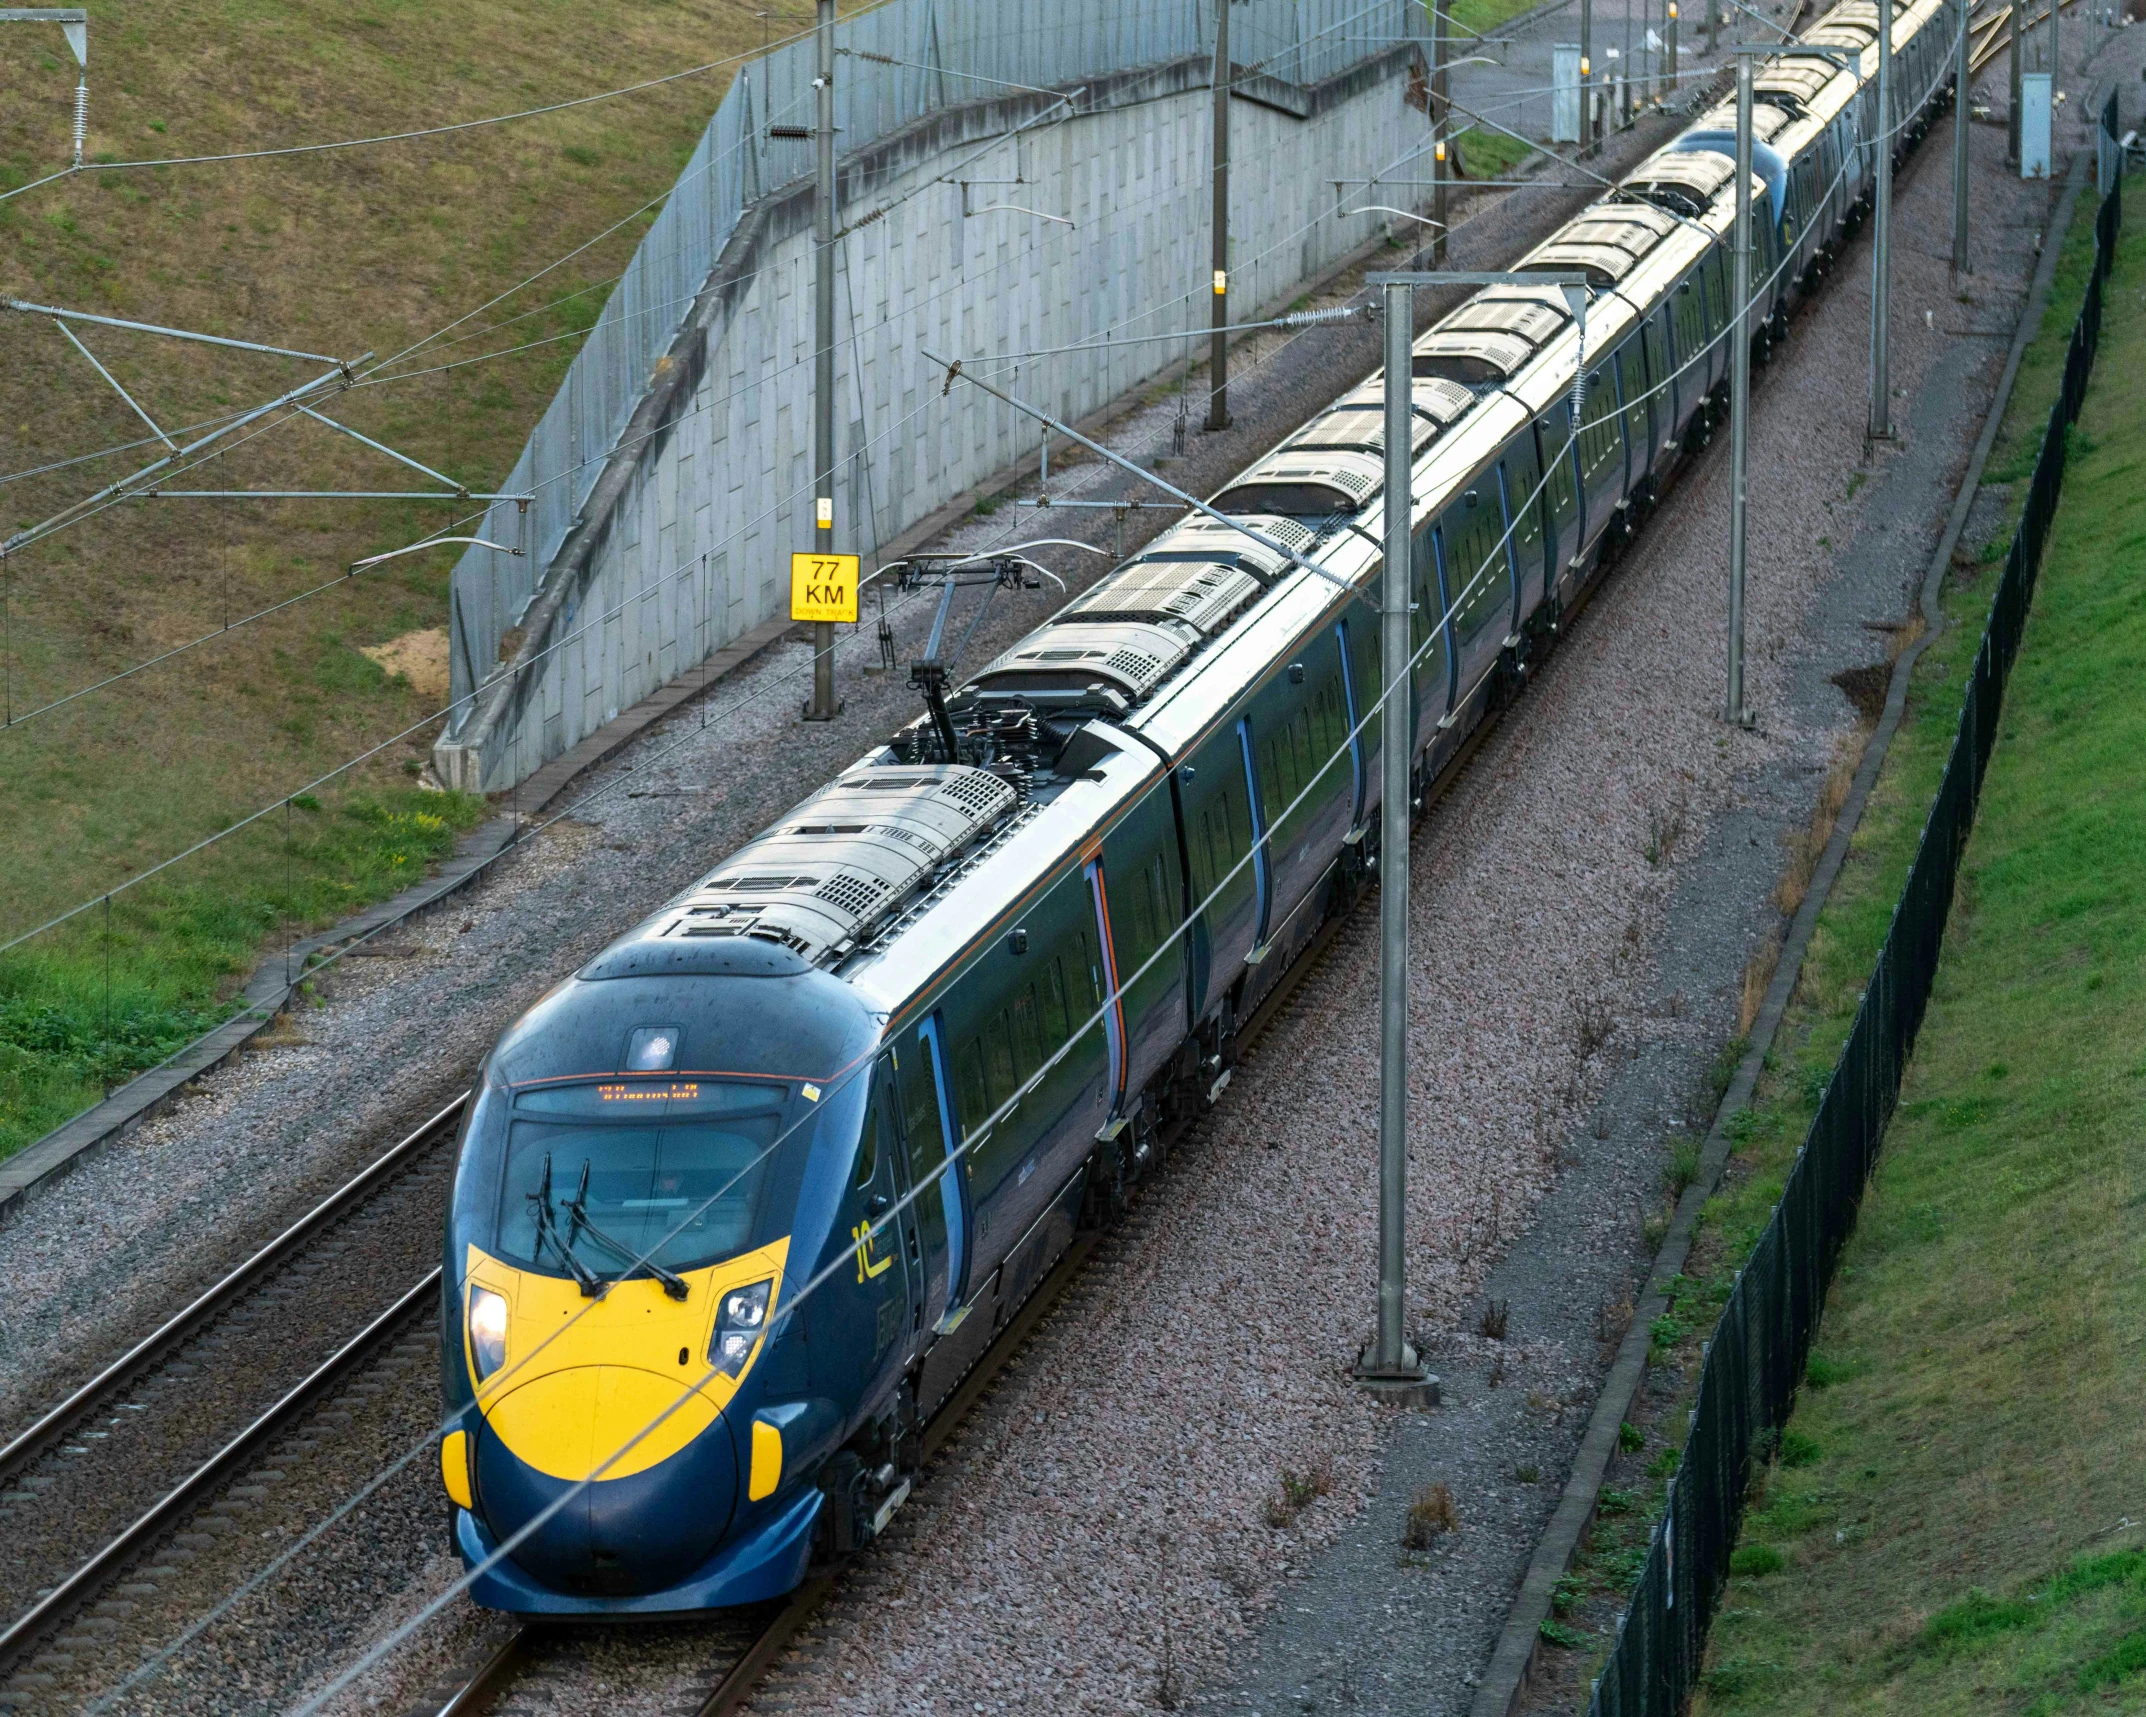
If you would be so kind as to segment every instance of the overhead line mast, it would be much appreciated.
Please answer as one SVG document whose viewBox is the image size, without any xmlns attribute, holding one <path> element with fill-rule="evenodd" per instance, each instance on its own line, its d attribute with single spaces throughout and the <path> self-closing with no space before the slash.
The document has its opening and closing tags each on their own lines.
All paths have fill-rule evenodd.
<svg viewBox="0 0 2146 1717">
<path fill-rule="evenodd" d="M 835 0 L 818 0 L 816 93 L 817 99 L 815 218 L 814 543 L 818 556 L 831 557 L 835 552 L 833 478 L 835 464 L 834 399 L 835 193 Z M 834 622 L 822 620 L 812 622 L 813 690 L 804 712 L 807 721 L 831 721 L 839 712 L 833 681 Z"/>
</svg>

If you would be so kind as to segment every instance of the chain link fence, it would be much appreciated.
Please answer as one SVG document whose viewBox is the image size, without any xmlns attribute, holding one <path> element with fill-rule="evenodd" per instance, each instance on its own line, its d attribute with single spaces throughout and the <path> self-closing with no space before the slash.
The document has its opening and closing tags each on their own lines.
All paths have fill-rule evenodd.
<svg viewBox="0 0 2146 1717">
<path fill-rule="evenodd" d="M 1592 1693 L 1590 1717 L 1674 1717 L 1685 1708 L 1702 1670 L 1707 1630 L 1726 1577 L 1761 1433 L 1781 1428 L 1789 1415 L 1835 1264 L 1850 1232 L 1930 995 L 1960 860 L 1970 836 L 2002 702 L 2063 480 L 2068 432 L 2083 402 L 2098 343 L 2102 294 L 2121 222 L 2120 193 L 2104 147 L 2092 270 L 2036 465 L 1965 692 L 1955 741 L 1900 898 L 1843 1050 L 1768 1225 L 1739 1276 L 1707 1348 L 1682 1459 L 1615 1644 Z M 2116 122 L 2113 94 L 2101 122 L 2113 142 Z"/>
</svg>

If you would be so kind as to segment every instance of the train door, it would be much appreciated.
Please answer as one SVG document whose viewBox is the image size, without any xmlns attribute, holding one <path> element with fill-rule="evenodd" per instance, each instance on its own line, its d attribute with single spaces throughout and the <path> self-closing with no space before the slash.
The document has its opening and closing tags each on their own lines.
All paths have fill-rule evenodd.
<svg viewBox="0 0 2146 1717">
<path fill-rule="evenodd" d="M 1727 332 L 1730 316 L 1724 265 L 1725 247 L 1718 246 L 1709 251 L 1702 265 L 1700 276 L 1710 348 L 1710 369 L 1717 378 L 1727 375 L 1734 361 Z"/>
<path fill-rule="evenodd" d="M 1352 790 L 1349 839 L 1353 839 L 1364 828 L 1368 802 L 1368 776 L 1365 736 L 1361 728 L 1362 708 L 1356 685 L 1356 665 L 1352 658 L 1349 622 L 1345 617 L 1335 622 L 1334 633 L 1340 659 L 1340 686 L 1346 726 L 1343 730 L 1350 755 Z"/>
<path fill-rule="evenodd" d="M 1583 541 L 1592 545 L 1604 535 L 1616 516 L 1615 503 L 1621 498 L 1624 466 L 1621 405 L 1618 396 L 1614 363 L 1606 362 L 1587 375 L 1577 443 L 1581 481 Z"/>
<path fill-rule="evenodd" d="M 950 1333 L 966 1316 L 973 1233 L 967 1160 L 955 1144 L 962 1136 L 956 1110 L 949 1048 L 941 1018 L 936 1012 L 921 1024 L 914 1040 L 913 1066 L 902 1073 L 907 1148 L 912 1185 L 936 1187 L 936 1202 L 929 1189 L 914 1202 L 920 1214 L 920 1242 L 926 1258 L 927 1292 L 926 1320 L 941 1334 Z M 934 1245 L 944 1246 L 943 1282 L 932 1256 Z"/>
<path fill-rule="evenodd" d="M 1705 321 L 1703 301 L 1696 272 L 1679 283 L 1671 298 L 1670 336 L 1675 374 L 1671 389 L 1673 432 L 1681 434 L 1701 406 L 1708 390 Z"/>
<path fill-rule="evenodd" d="M 1549 593 L 1554 595 L 1567 573 L 1577 567 L 1582 541 L 1583 505 L 1578 480 L 1577 446 L 1571 432 L 1570 400 L 1562 399 L 1536 425 L 1537 446 L 1546 476 L 1545 497 L 1549 512 Z"/>
<path fill-rule="evenodd" d="M 1647 375 L 1641 334 L 1637 332 L 1627 338 L 1616 354 L 1615 365 L 1624 447 L 1624 494 L 1634 495 L 1651 472 L 1653 460 L 1648 401 Z"/>
<path fill-rule="evenodd" d="M 1554 576 L 1554 533 L 1546 528 L 1548 498 L 1537 461 L 1534 432 L 1529 426 L 1508 447 L 1500 474 L 1508 516 L 1514 519 L 1511 538 L 1515 570 L 1517 626 L 1551 590 Z"/>
<path fill-rule="evenodd" d="M 1484 479 L 1480 477 L 1444 515 L 1436 534 L 1447 587 L 1453 591 L 1455 654 L 1459 670 L 1453 708 L 1474 695 L 1508 635 L 1512 611 L 1511 563 L 1507 552 L 1502 509 L 1486 500 Z"/>
<path fill-rule="evenodd" d="M 1270 839 L 1270 811 L 1263 793 L 1249 718 L 1241 718 L 1235 726 L 1252 829 L 1252 868 L 1256 901 L 1253 946 L 1246 960 L 1255 963 L 1264 957 L 1274 921 L 1274 870 Z"/>
<path fill-rule="evenodd" d="M 1092 980 L 1103 996 L 1103 1020 L 1107 1054 L 1105 1131 L 1122 1116 L 1126 1091 L 1126 1072 L 1124 1000 L 1112 948 L 1107 893 L 1102 859 L 1099 855 L 1084 865 L 1083 876 L 1088 886 L 1095 925 L 1095 957 L 1091 968 Z"/>
<path fill-rule="evenodd" d="M 1673 402 L 1670 392 L 1670 364 L 1668 334 L 1669 315 L 1666 305 L 1648 317 L 1641 328 L 1641 341 L 1645 357 L 1646 390 L 1647 457 L 1641 462 L 1643 470 L 1657 470 L 1674 449 Z"/>
<path fill-rule="evenodd" d="M 890 1345 L 899 1346 L 904 1363 L 912 1355 L 923 1330 L 928 1277 L 918 1203 L 905 1198 L 911 1186 L 898 1068 L 899 1050 L 890 1048 L 874 1067 L 868 1118 L 851 1191 L 856 1207 L 846 1221 L 856 1250 L 856 1284 L 876 1294 L 872 1351 L 876 1360 Z"/>
<path fill-rule="evenodd" d="M 1413 670 L 1411 677 L 1412 706 L 1408 729 L 1420 747 L 1452 708 L 1457 689 L 1457 653 L 1455 648 L 1454 597 L 1431 525 L 1427 525 L 1412 539 L 1413 611 L 1410 633 Z M 1381 725 L 1381 744 L 1385 743 L 1385 728 Z"/>
<path fill-rule="evenodd" d="M 1186 960 L 1176 818 L 1168 791 L 1150 791 L 1108 834 L 1092 881 L 1122 1006 L 1120 1113 L 1181 1041 L 1187 1029 Z"/>
</svg>

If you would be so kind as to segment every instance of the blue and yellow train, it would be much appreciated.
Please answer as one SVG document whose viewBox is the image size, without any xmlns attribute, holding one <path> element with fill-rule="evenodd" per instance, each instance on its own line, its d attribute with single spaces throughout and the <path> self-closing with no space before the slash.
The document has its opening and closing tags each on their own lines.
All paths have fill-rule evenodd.
<svg viewBox="0 0 2146 1717">
<path fill-rule="evenodd" d="M 600 1615 L 697 1611 L 773 1597 L 875 1535 L 909 1492 L 923 1424 L 1084 1224 L 1107 1221 L 1179 1123 L 1228 1082 L 1235 1034 L 1322 921 L 1355 894 L 1378 848 L 1376 604 L 1384 536 L 1382 379 L 1374 376 L 1241 475 L 1213 503 L 1326 570 L 1323 578 L 1211 518 L 1178 523 L 959 688 L 945 722 L 924 719 L 860 761 L 542 999 L 497 1045 L 468 1111 L 445 1243 L 443 1476 L 478 1602 L 518 1613 Z M 1587 275 L 1586 385 L 1572 417 L 1582 333 L 1557 289 L 1486 289 L 1414 343 L 1414 758 L 1428 780 L 1512 688 L 1723 408 L 1733 121 L 1716 109 L 1519 265 Z M 1757 73 L 1757 334 L 1762 349 L 1861 212 L 1876 121 L 1876 6 L 1846 0 L 1805 39 L 1861 56 L 1856 65 L 1785 51 Z M 1894 146 L 1905 149 L 1943 100 L 1955 10 L 1924 0 L 1894 11 Z"/>
</svg>

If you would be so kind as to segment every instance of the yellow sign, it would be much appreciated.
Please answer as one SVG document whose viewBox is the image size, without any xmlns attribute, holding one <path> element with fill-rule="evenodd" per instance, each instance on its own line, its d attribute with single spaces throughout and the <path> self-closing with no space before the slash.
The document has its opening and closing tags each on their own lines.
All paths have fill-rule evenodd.
<svg viewBox="0 0 2146 1717">
<path fill-rule="evenodd" d="M 861 1223 L 851 1228 L 857 1265 L 857 1281 L 861 1284 L 869 1278 L 876 1278 L 892 1266 L 894 1259 L 892 1255 L 876 1260 L 873 1255 L 873 1244 L 877 1236 L 872 1233 L 869 1223 Z"/>
<path fill-rule="evenodd" d="M 858 618 L 860 558 L 852 554 L 828 555 L 793 552 L 791 614 L 793 621 L 855 623 Z"/>
</svg>

